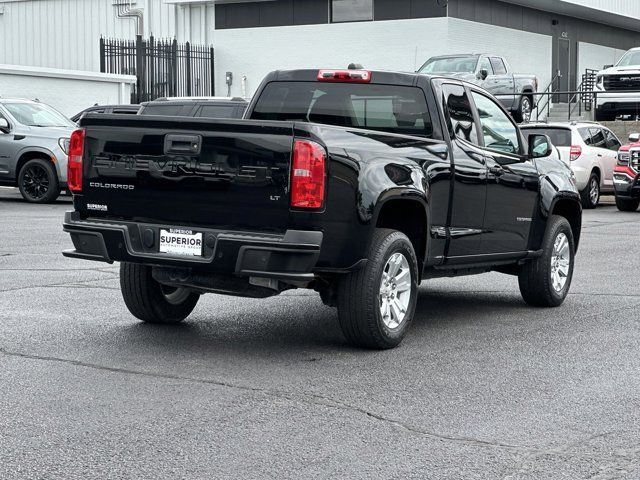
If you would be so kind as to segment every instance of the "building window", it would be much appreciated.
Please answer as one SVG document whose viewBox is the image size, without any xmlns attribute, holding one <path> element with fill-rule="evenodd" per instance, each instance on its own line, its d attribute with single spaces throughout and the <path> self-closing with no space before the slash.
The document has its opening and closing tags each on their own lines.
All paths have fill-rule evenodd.
<svg viewBox="0 0 640 480">
<path fill-rule="evenodd" d="M 370 21 L 374 19 L 373 10 L 373 0 L 331 0 L 331 21 L 335 23 L 341 22 Z"/>
</svg>

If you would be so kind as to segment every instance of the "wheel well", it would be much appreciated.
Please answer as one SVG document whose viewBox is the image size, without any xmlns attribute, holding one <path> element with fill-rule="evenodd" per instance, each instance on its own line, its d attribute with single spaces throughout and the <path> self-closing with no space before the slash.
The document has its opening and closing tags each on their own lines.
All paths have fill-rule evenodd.
<svg viewBox="0 0 640 480">
<path fill-rule="evenodd" d="M 16 181 L 17 181 L 20 171 L 24 165 L 26 163 L 31 160 L 36 159 L 40 159 L 47 160 L 51 162 L 55 170 L 55 163 L 51 157 L 47 154 L 42 152 L 36 151 L 29 151 L 31 152 L 26 152 L 21 155 L 17 163 L 15 173 L 16 171 Z"/>
<path fill-rule="evenodd" d="M 425 209 L 422 204 L 416 201 L 408 200 L 390 200 L 383 205 L 378 215 L 376 227 L 393 229 L 403 233 L 408 237 L 412 244 L 418 260 L 420 273 L 425 262 L 427 235 L 427 218 Z"/>
<path fill-rule="evenodd" d="M 574 239 L 576 250 L 577 251 L 580 239 L 581 229 L 581 207 L 577 201 L 566 199 L 562 199 L 557 201 L 551 214 L 561 216 L 567 219 L 571 227 Z"/>
<path fill-rule="evenodd" d="M 596 174 L 600 180 L 602 178 L 600 170 L 598 167 L 594 167 L 592 170 L 592 173 L 596 173 Z"/>
</svg>

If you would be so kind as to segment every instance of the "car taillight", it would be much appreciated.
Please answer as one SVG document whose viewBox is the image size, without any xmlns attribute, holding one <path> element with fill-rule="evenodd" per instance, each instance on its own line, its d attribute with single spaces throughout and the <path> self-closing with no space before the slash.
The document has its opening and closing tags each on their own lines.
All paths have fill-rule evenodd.
<svg viewBox="0 0 640 480">
<path fill-rule="evenodd" d="M 71 134 L 69 144 L 67 178 L 67 185 L 70 192 L 74 193 L 78 193 L 82 192 L 82 161 L 84 152 L 85 130 L 83 129 L 78 129 Z"/>
<path fill-rule="evenodd" d="M 582 150 L 580 146 L 578 145 L 572 145 L 570 149 L 570 161 L 575 161 L 581 156 Z"/>
<path fill-rule="evenodd" d="M 319 70 L 317 77 L 317 81 L 332 82 L 361 83 L 371 83 L 371 72 L 364 70 Z"/>
<path fill-rule="evenodd" d="M 295 208 L 316 209 L 323 207 L 325 192 L 325 181 L 326 175 L 325 171 L 326 155 L 325 149 L 320 145 L 314 142 L 305 140 L 295 140 L 293 148 L 291 191 L 290 205 Z"/>
</svg>

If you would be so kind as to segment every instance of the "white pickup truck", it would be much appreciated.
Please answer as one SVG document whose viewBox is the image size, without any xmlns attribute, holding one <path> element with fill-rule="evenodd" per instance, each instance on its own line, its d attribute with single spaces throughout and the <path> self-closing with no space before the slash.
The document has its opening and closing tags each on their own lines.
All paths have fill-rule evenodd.
<svg viewBox="0 0 640 480">
<path fill-rule="evenodd" d="M 615 65 L 599 72 L 596 77 L 595 97 L 596 121 L 614 121 L 618 115 L 640 115 L 640 47 L 629 50 Z"/>
</svg>

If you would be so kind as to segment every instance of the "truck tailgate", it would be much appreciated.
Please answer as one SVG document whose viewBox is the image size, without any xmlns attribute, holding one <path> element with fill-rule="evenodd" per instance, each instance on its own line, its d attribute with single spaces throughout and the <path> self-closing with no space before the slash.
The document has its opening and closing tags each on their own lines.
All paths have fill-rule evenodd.
<svg viewBox="0 0 640 480">
<path fill-rule="evenodd" d="M 242 120 L 221 120 L 111 115 L 87 115 L 80 123 L 87 130 L 83 163 L 83 193 L 76 197 L 76 209 L 91 216 L 142 219 L 164 223 L 230 227 L 272 230 L 284 230 L 289 214 L 289 175 L 293 138 L 293 125 L 289 123 Z"/>
</svg>

